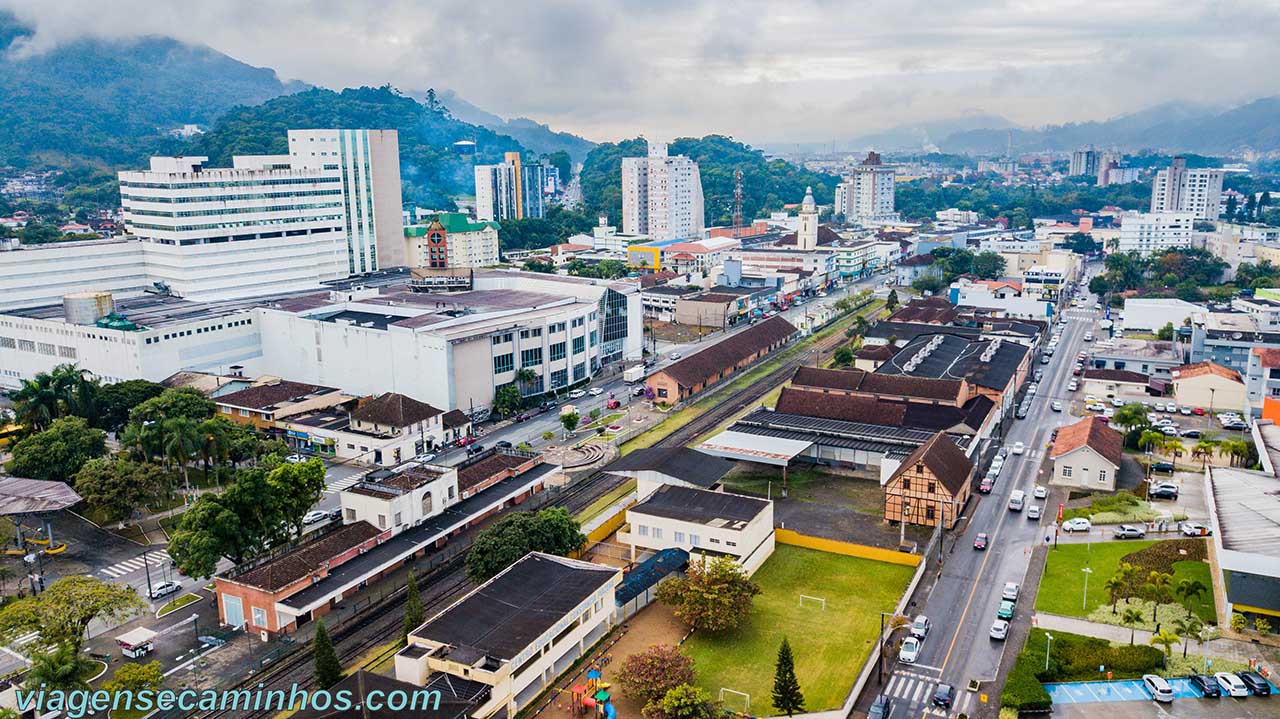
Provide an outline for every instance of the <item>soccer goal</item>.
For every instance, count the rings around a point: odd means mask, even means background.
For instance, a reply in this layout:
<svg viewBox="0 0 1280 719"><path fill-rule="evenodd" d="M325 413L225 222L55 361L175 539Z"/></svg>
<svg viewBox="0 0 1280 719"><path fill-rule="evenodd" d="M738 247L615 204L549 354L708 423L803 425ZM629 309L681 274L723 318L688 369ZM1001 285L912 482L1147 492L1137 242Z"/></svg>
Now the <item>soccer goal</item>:
<svg viewBox="0 0 1280 719"><path fill-rule="evenodd" d="M736 710L735 707L725 704L725 695L730 694L741 698L745 702L741 713L750 715L750 694L723 687L719 691L718 701L727 709Z"/></svg>
<svg viewBox="0 0 1280 719"><path fill-rule="evenodd" d="M824 598L810 595L800 594L799 597L799 605L802 609L805 605L806 601L820 606L822 610L826 610L826 599Z"/></svg>

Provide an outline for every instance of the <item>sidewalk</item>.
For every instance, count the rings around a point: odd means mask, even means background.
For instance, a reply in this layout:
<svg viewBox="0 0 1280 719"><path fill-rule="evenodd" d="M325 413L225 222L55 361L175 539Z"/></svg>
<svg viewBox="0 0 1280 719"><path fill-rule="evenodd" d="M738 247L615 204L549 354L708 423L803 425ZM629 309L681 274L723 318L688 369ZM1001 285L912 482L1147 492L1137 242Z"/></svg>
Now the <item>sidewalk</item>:
<svg viewBox="0 0 1280 719"><path fill-rule="evenodd" d="M1037 612L1033 617L1039 628L1051 631L1062 631L1101 638L1120 643L1129 643L1131 629L1126 627L1100 623L1072 617ZM1262 656L1262 648L1250 642L1224 638L1217 638L1195 647L1196 653L1217 658L1229 659L1244 663ZM1138 629L1133 634L1135 644L1148 645L1154 632Z"/></svg>

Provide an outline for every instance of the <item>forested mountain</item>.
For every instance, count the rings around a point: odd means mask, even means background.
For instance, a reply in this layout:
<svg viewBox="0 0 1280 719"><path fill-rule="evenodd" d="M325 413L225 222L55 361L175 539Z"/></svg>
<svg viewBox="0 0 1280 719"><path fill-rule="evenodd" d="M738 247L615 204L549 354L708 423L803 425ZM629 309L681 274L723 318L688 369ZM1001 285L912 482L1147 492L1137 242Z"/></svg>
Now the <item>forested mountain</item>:
<svg viewBox="0 0 1280 719"><path fill-rule="evenodd" d="M0 165L31 167L49 164L66 166L86 163L101 166L134 164L149 155L179 144L167 131L188 124L206 125L233 105L255 103L308 86L297 83L283 83L272 69L252 67L207 47L191 45L168 38L153 37L129 40L80 39L38 54L15 52L32 32L11 14L0 10Z"/></svg>
<svg viewBox="0 0 1280 719"><path fill-rule="evenodd" d="M404 201L437 208L452 207L451 197L474 194L473 163L501 162L503 152L524 150L514 139L455 119L441 106L430 107L385 86L377 88L363 87L336 92L319 88L280 97L255 106L234 108L223 115L209 132L195 139L186 153L208 155L214 165L229 164L233 154L287 154L287 130L305 128L373 128L398 130ZM477 144L476 158L458 155L451 144L460 140L474 140Z"/></svg>
<svg viewBox="0 0 1280 719"><path fill-rule="evenodd" d="M438 101L449 109L454 117L465 122L482 126L499 133L505 134L515 139L528 150L541 156L563 150L568 153L574 164L583 162L587 154L597 144L571 133L554 131L546 125L524 117L506 119L477 107L450 90L444 90L437 94ZM562 181L568 182L568 177L561 177Z"/></svg>
<svg viewBox="0 0 1280 719"><path fill-rule="evenodd" d="M1150 148L1176 152L1194 152L1208 154L1235 154L1247 149L1263 152L1280 150L1280 96L1259 99L1239 107L1224 111L1192 103L1166 103L1146 110L1105 121L1053 125L1035 129L1012 129L1012 144L1015 152L1050 150L1071 150L1088 145L1126 150ZM938 143L947 152L990 154L1004 153L1009 139L1009 129L977 129L953 134Z"/></svg>
<svg viewBox="0 0 1280 719"><path fill-rule="evenodd" d="M768 211L781 209L785 205L803 200L806 186L812 186L817 203L829 205L833 201L834 189L841 179L837 176L805 170L782 160L768 160L761 151L722 135L708 135L702 138L679 138L669 145L669 154L685 154L698 163L704 195L705 220L708 226L730 224L733 212L734 174L740 168L743 172L743 216L748 220ZM590 216L604 212L614 224L621 221L621 162L623 157L644 157L648 146L642 138L616 142L600 144L588 154L581 175L584 206Z"/></svg>

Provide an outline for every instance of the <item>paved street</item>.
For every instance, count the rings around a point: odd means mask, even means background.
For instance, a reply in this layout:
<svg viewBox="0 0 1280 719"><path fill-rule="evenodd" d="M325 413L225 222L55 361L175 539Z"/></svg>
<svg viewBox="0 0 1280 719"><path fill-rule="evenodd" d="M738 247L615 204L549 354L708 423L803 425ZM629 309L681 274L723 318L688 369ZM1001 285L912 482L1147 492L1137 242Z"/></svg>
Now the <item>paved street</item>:
<svg viewBox="0 0 1280 719"><path fill-rule="evenodd" d="M975 710L979 695L966 690L969 680L993 681L1007 652L1005 643L988 638L1005 582L1024 583L1032 547L1051 533L1056 509L1046 509L1048 517L1040 521L1029 521L1025 512L1012 512L1005 508L1011 491L1021 489L1030 497L1034 485L1047 483L1047 476L1041 469L1052 429L1079 419L1049 409L1056 390L1064 393L1074 360L1098 313L1088 310L1089 322L1081 317L1082 310L1071 310L1058 349L1048 366L1035 361L1031 367L1045 370L1040 386L1046 389L1035 396L1026 420L1014 420L1006 437L1005 447L1021 441L1027 448L1023 455L1010 455L991 495L979 495L969 508L970 520L961 535L946 537L941 574L921 605L908 609L908 613L928 615L934 625L914 666L897 665L884 688L905 710L902 716L950 716ZM956 703L950 713L928 707L934 686L939 680L957 687ZM1014 621L1028 622L1035 597L1021 597ZM972 549L974 538L980 531L990 535L990 547L985 552ZM988 696L991 702L998 702L998 696Z"/></svg>

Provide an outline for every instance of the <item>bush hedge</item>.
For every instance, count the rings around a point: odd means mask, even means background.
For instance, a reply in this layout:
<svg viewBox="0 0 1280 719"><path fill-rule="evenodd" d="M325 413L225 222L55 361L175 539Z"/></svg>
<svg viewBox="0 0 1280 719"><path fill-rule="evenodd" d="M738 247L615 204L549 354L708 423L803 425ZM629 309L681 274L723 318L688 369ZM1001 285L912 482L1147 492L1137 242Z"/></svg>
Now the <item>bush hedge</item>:
<svg viewBox="0 0 1280 719"><path fill-rule="evenodd" d="M1050 698L1042 683L1047 682L1087 681L1105 678L1099 674L1098 667L1103 666L1117 679L1137 678L1163 667L1163 654L1159 648L1143 645L1124 645L1112 646L1107 640L1062 632L1051 632L1053 638L1047 671L1045 667L1046 631L1032 627L1025 645L1018 655L1001 695L1001 706L1025 710L1042 710L1050 708Z"/></svg>
<svg viewBox="0 0 1280 719"><path fill-rule="evenodd" d="M1173 574L1174 564L1181 561L1205 561L1207 557L1207 540L1199 538L1187 538L1161 541L1122 557L1122 562L1127 562L1143 569L1145 573L1151 571Z"/></svg>

